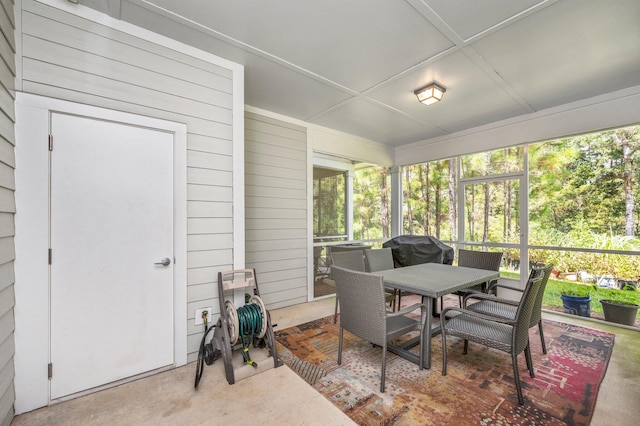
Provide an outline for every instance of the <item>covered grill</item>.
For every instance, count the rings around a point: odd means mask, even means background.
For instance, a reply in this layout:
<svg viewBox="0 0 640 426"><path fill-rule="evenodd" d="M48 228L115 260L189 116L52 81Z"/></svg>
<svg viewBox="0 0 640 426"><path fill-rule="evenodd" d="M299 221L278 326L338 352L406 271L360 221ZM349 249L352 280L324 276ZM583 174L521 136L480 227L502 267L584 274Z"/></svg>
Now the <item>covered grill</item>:
<svg viewBox="0 0 640 426"><path fill-rule="evenodd" d="M431 236L401 235L384 242L383 247L392 249L393 256L395 267L401 267L424 263L439 263L452 265L454 258L454 252L453 248L443 243L436 238Z"/></svg>

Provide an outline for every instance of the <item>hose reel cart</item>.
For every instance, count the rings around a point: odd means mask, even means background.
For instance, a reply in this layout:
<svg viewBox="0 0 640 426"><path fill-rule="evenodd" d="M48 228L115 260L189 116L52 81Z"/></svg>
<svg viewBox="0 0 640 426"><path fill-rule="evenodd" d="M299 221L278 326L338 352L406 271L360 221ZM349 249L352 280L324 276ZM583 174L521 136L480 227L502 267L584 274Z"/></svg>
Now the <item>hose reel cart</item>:
<svg viewBox="0 0 640 426"><path fill-rule="evenodd" d="M214 349L219 350L224 362L226 377L229 384L234 384L236 380L241 380L272 368L278 367L283 364L278 358L275 339L269 313L262 302L254 269L239 269L218 273L218 284L220 308L220 317L216 326L211 342ZM225 297L240 289L244 289L244 293L250 294L244 305L237 308L232 301Z"/></svg>

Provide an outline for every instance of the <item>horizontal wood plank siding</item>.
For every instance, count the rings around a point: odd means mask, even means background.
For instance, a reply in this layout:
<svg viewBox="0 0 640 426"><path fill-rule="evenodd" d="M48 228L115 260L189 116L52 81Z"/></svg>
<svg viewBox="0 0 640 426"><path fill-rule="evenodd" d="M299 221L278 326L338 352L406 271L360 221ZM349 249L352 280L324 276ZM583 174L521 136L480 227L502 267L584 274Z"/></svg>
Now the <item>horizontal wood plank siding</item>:
<svg viewBox="0 0 640 426"><path fill-rule="evenodd" d="M219 304L215 285L218 271L233 268L233 71L226 68L95 22L31 0L24 0L22 6L22 90L29 93L102 107L187 124L187 316L184 320L189 330L188 343L188 361L196 359L201 330L192 327L195 307L213 306L216 318ZM0 185L11 180L11 156L7 155L6 166L0 165ZM0 251L3 257L7 251L0 239ZM11 152L0 144L0 154ZM0 190L0 203L5 198ZM0 130L7 126L0 121Z"/></svg>
<svg viewBox="0 0 640 426"><path fill-rule="evenodd" d="M245 113L245 197L246 259L247 267L255 268L261 294L267 308L272 309L307 302L307 191L306 187L307 171L307 152L306 129L295 125L252 113Z"/></svg>
<svg viewBox="0 0 640 426"><path fill-rule="evenodd" d="M15 278L14 269L15 247L14 242L15 228L14 224L15 202L14 196L15 184L14 174L15 162L15 134L14 130L15 116L14 102L15 98L14 78L16 74L15 59L16 48L14 34L15 27L13 5L12 1L3 1L0 10L0 203L0 425L9 425L13 419L15 395L14 386L14 356L15 352L14 333L15 328L14 313L15 296L14 291Z"/></svg>

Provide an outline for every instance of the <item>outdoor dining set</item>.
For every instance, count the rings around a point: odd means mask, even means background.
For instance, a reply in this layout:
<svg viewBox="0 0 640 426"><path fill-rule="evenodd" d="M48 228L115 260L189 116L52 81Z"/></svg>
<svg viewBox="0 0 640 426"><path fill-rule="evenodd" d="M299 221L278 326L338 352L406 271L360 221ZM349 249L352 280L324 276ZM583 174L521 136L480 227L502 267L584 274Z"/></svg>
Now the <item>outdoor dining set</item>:
<svg viewBox="0 0 640 426"><path fill-rule="evenodd" d="M430 369L432 364L431 339L441 334L442 344L442 375L447 374L447 337L454 336L464 340L464 354L468 353L469 341L484 345L510 354L519 404L523 404L523 400L518 367L518 355L524 352L530 376L534 377L529 341L529 329L537 325L542 343L542 350L546 353L541 318L542 296L552 267L533 267L524 288L498 283L502 252L457 249L457 266L454 266L454 250L431 237L427 242L414 237L403 236L387 241L381 249L341 250L331 253L331 275L336 285L336 304L334 321L338 321L339 308L340 335L337 364L341 364L344 329L382 349L382 365L380 391L384 393L387 350L418 364L420 369ZM498 297L498 289L505 288L522 294L519 300ZM458 306L443 307L442 298L450 294L458 295ZM410 294L422 296L420 301L409 306L402 306L401 298ZM418 330L417 335L410 339L398 339L408 333ZM419 344L419 351L410 350Z"/></svg>

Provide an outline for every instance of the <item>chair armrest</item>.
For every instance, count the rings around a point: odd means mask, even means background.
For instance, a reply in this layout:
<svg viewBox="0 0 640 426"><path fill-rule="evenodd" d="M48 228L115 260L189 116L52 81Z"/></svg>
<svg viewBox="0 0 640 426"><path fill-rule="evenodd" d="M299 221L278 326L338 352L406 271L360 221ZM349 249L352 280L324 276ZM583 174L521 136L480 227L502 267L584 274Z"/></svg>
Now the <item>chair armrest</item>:
<svg viewBox="0 0 640 426"><path fill-rule="evenodd" d="M502 288L510 290L517 291L523 293L524 289L519 288L502 284L498 284L496 281L495 283L493 283L487 288L487 292L489 292L497 288Z"/></svg>
<svg viewBox="0 0 640 426"><path fill-rule="evenodd" d="M501 317L495 316L468 310L463 308L453 307L446 307L441 313L441 325L443 329L446 322L447 313L451 311L456 312L474 317L485 320L504 324L509 325L515 325L517 321Z"/></svg>
<svg viewBox="0 0 640 426"><path fill-rule="evenodd" d="M390 318L403 315L411 312L419 308L420 308L420 317L421 333L423 333L427 322L426 317L427 307L421 303L417 303L399 311L393 312L387 312L386 315L387 318Z"/></svg>
<svg viewBox="0 0 640 426"><path fill-rule="evenodd" d="M465 294L463 297L464 298L471 297L475 294L485 295L489 294L478 290L462 290L466 293Z"/></svg>
<svg viewBox="0 0 640 426"><path fill-rule="evenodd" d="M479 292L475 292L467 295L463 299L463 307L466 308L468 299L485 300L489 300L498 303L506 304L516 306L520 303L518 301L510 300L512 299L499 298L496 296Z"/></svg>
<svg viewBox="0 0 640 426"><path fill-rule="evenodd" d="M407 314L419 308L421 309L421 313L422 313L426 310L426 306L424 304L418 303L413 305L412 305L401 310L394 312L389 312L387 313L387 317L393 317Z"/></svg>

